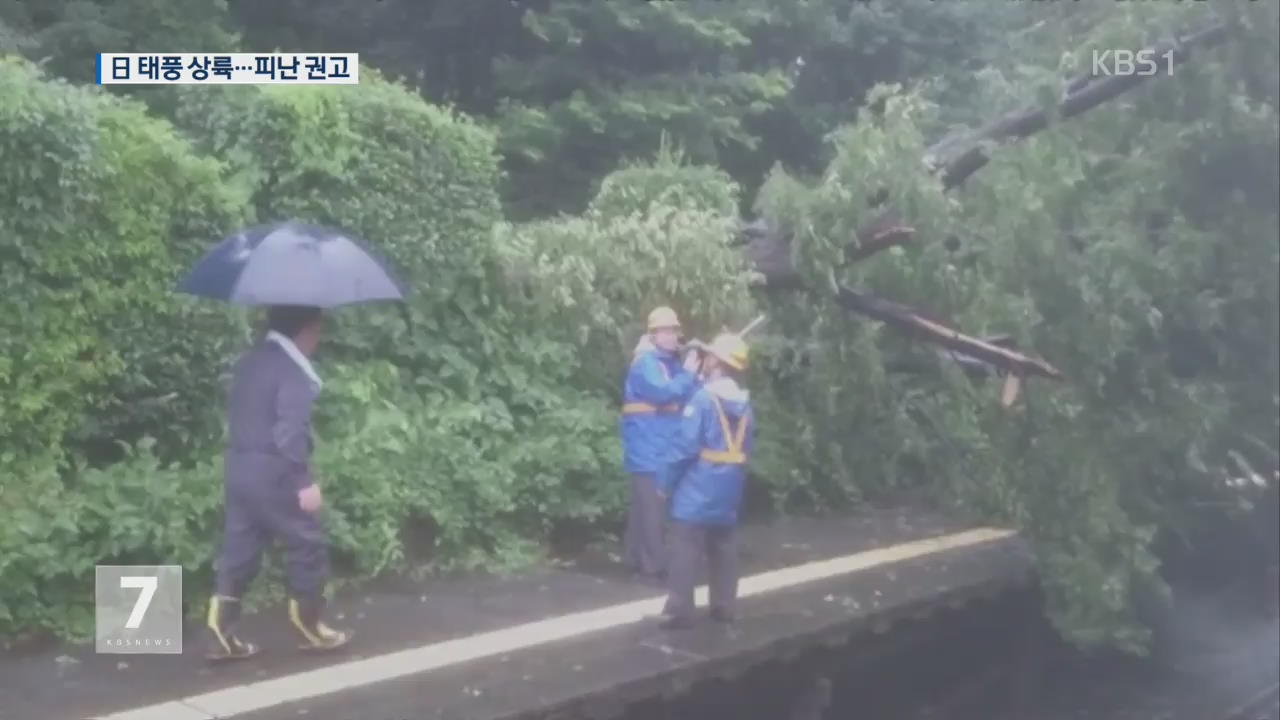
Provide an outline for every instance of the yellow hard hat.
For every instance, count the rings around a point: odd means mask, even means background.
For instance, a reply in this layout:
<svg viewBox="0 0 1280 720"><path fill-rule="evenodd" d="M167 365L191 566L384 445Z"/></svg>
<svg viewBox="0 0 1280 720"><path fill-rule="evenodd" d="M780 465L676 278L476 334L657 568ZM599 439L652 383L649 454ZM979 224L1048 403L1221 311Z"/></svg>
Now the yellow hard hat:
<svg viewBox="0 0 1280 720"><path fill-rule="evenodd" d="M747 344L739 335L725 333L716 337L709 347L709 352L730 367L738 371L745 371L748 365L749 352Z"/></svg>
<svg viewBox="0 0 1280 720"><path fill-rule="evenodd" d="M680 322L675 311L669 307L662 306L655 309L649 314L647 324L648 330L652 331L665 328L676 329L681 327Z"/></svg>

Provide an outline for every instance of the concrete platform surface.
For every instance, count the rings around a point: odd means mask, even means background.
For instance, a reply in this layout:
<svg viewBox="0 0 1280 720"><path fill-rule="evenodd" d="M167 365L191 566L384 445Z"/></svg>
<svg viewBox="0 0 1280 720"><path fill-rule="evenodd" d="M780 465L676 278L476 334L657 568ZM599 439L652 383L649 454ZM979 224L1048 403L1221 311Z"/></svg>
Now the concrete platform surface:
<svg viewBox="0 0 1280 720"><path fill-rule="evenodd" d="M200 659L200 628L189 629L183 656L94 655L91 648L57 648L38 653L0 657L0 720L70 720L112 716L112 720L205 720L209 718L346 718L368 720L422 718L515 718L574 708L608 716L611 706L657 693L671 693L707 675L732 676L768 656L799 650L837 635L883 626L895 616L925 613L930 606L1027 578L1031 563L1019 539L1005 531L975 530L928 511L881 507L843 518L788 518L742 529L742 618L731 628L709 625L678 633L660 631L644 617L660 609L662 590L633 582L619 566L588 556L569 566L537 568L514 576L441 580L376 592L344 593L334 600L335 623L354 628L357 636L348 652L326 657L300 655L278 610L245 618L245 633L266 648L258 659L212 669Z"/></svg>

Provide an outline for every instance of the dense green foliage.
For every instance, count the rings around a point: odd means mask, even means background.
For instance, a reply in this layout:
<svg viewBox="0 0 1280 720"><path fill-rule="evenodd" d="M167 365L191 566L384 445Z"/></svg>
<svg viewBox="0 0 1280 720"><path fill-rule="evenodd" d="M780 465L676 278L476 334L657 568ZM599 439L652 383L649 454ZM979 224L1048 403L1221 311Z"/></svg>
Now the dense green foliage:
<svg viewBox="0 0 1280 720"><path fill-rule="evenodd" d="M525 27L536 39L499 56L494 69L501 143L512 174L510 189L512 211L521 214L582 206L564 188L588 198L596 180L624 158L647 155L663 131L687 149L691 161L725 167L751 194L775 161L804 172L820 172L827 158L822 141L825 134L853 116L865 92L877 82L907 78L927 69L982 59L976 49L998 32L998 24L978 25L973 14L946 4L922 14L906 5L825 0L802 3L744 0L730 4L712 0L634 3L559 2L525 16ZM558 194L538 193L541 187L556 188Z"/></svg>
<svg viewBox="0 0 1280 720"><path fill-rule="evenodd" d="M121 51L167 47L225 50L239 36L246 50L304 51L320 47L358 49L366 62L420 90L431 101L453 105L494 125L508 174L502 193L510 215L519 219L584 209L602 178L625 160L649 157L664 131L687 150L692 161L723 166L751 194L775 161L808 173L819 173L828 158L823 136L853 116L865 92L877 82L901 80L940 69L975 70L999 44L1009 13L976 13L955 3L937 3L927 13L903 4L816 0L794 4L762 0L601 3L582 0L515 2L508 0L229 0L222 2L147 0L63 0L38 4L0 0L0 53L6 50L4 23L14 29L9 49L48 61L57 74L79 80L90 78L92 53L106 46ZM963 71L948 82L950 97L963 98L971 82ZM152 88L132 88L167 109L170 93ZM959 113L954 122L976 119Z"/></svg>
<svg viewBox="0 0 1280 720"><path fill-rule="evenodd" d="M81 525L85 542L67 542L66 532L76 533L78 505L106 499L92 494L64 496L57 469L86 459L109 460L119 456L118 442L132 442L147 433L161 440L164 458L183 458L221 435L219 415L209 401L220 393L222 364L242 341L236 337L234 316L219 308L174 300L170 289L182 268L196 258L209 239L241 220L241 200L219 181L218 163L200 156L163 121L147 116L142 106L41 77L27 64L0 60L0 150L5 160L0 171L0 194L11 204L0 219L3 298L0 302L0 499L7 520L0 528L0 622L20 627L39 624L71 599L86 600L81 583L71 596L45 588L43 579L82 580L96 558L110 555L110 540L93 541L101 528ZM44 604L30 600L46 590Z"/></svg>
<svg viewBox="0 0 1280 720"><path fill-rule="evenodd" d="M22 51L45 64L45 69L61 77L80 82L94 82L95 56L97 52L150 52L165 48L175 51L191 51L194 47L209 52L231 50L237 38L227 30L227 3L223 0L43 0L36 2L17 0L0 0L0 52Z"/></svg>
<svg viewBox="0 0 1280 720"><path fill-rule="evenodd" d="M219 411L227 361L250 337L240 314L173 297L172 283L203 247L243 223L297 217L347 228L387 256L413 289L405 310L362 308L340 312L318 362L325 377L317 459L344 576L518 564L541 550L558 530L616 524L623 501L615 413L617 382L650 306L672 303L700 336L768 311L752 382L762 426L753 482L772 509L843 508L889 491L922 490L959 508L1023 529L1034 540L1055 621L1072 640L1141 648L1146 636L1133 615L1136 597L1161 590L1152 542L1198 521L1191 509L1233 500L1222 480L1233 451L1264 467L1274 455L1279 402L1276 9L1268 3L1233 6L938 3L927 10L845 0L639 3L460 1L156 3L152 0L32 4L0 1L0 50L48 60L44 74L25 62L0 60L0 283L0 506L13 521L0 526L0 636L40 627L81 634L89 622L85 579L95 562L180 562L206 583L219 519ZM1211 21L1211 12L1229 17L1233 39L1123 97L1006 149L964 186L946 194L919 162L931 140L1037 98L1050 103L1097 48L1131 47ZM133 92L144 105L54 79L85 80L87 52L167 47L173 37L185 48L353 48L399 83L365 67L360 88L239 87ZM836 306L840 284L924 308L975 335L1007 333L1066 372L1065 382L1032 381L1012 411L998 405L998 380L973 380L930 350ZM742 207L788 229L805 292L761 290L732 242ZM842 249L881 192L917 230L913 244L846 266Z"/></svg>
<svg viewBox="0 0 1280 720"><path fill-rule="evenodd" d="M1221 499L1220 470L1228 451L1276 435L1277 349L1277 108L1273 97L1251 95L1235 80L1242 68L1225 62L1177 66L1177 81L1153 85L1079 120L1000 152L991 166L949 199L916 161L926 150L921 128L936 126L942 109L911 93L893 92L881 109L836 137L837 156L820 183L806 187L782 175L773 177L760 198L763 212L797 231L797 260L813 288L828 289L835 280L937 311L976 334L1005 332L1051 359L1070 377L1067 383L1036 382L1016 415L1000 411L992 384L974 386L954 369L933 381L885 375L896 345L827 303L819 314L810 303L780 309L799 326L806 317L813 327L788 339L814 348L799 391L780 397L778 414L795 420L810 443L799 451L820 458L811 481L821 493L844 496L880 485L924 481L957 502L1023 528L1035 539L1050 601L1060 626L1078 641L1141 648L1146 636L1132 617L1135 596L1160 590L1150 545L1159 528L1177 528L1190 520L1192 499ZM925 243L833 273L843 246L867 211L865 201L883 187ZM1028 57L1036 45L1083 47L1138 47L1151 33L1152 11L1127 16L1111 13L1101 38L1047 30L1026 41ZM1045 86L1058 98L1060 75L1023 66L1023 83L992 71L980 100L987 107L1006 108ZM1238 42L1266 49L1274 40L1259 17L1257 30L1242 29ZM954 251L937 240L955 234Z"/></svg>

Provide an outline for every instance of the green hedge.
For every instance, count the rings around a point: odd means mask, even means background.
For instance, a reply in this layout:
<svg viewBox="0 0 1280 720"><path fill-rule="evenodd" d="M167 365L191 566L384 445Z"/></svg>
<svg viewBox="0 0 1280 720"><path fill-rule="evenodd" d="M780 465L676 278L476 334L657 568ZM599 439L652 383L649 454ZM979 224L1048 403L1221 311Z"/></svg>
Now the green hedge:
<svg viewBox="0 0 1280 720"><path fill-rule="evenodd" d="M118 442L131 442L149 434L162 439L166 459L199 454L221 435L215 408L223 365L238 340L232 314L176 299L171 290L181 271L210 240L241 220L242 200L221 181L219 163L200 156L164 122L147 116L141 105L45 78L27 62L0 58L0 195L13 201L0 220L0 442L0 562L0 630L60 623L73 597L85 602L92 565L147 546L143 541L129 549L103 539L85 514L104 506L127 514L131 505L116 507L78 467L121 459ZM165 510L181 520L196 509L176 505Z"/></svg>
<svg viewBox="0 0 1280 720"><path fill-rule="evenodd" d="M617 512L623 498L612 398L575 387L575 374L592 361L577 354L571 332L542 331L529 324L536 308L508 292L492 230L498 217L493 139L469 122L373 77L356 89L250 89L218 99L184 99L184 126L200 147L227 163L201 158L162 121L146 117L139 106L42 78L26 64L6 62L0 75L0 143L7 159L3 184L29 212L4 218L0 252L15 257L22 272L5 272L3 502L10 521L0 532L0 635L45 628L76 635L87 631L92 565L103 562L181 562L190 572L193 598L207 585L218 532L220 482L215 450L227 361L249 338L239 312L174 296L171 285L200 251L241 223L294 216L347 228L390 257L412 288L408 326L395 311L364 307L336 314L338 332L318 361L330 379L321 408L317 464L328 494L340 569L354 578L395 571L511 563L526 557L560 523L588 524ZM122 441L110 458L97 446L100 436ZM94 470L89 459L117 460ZM159 438L129 436L135 427Z"/></svg>
<svg viewBox="0 0 1280 720"><path fill-rule="evenodd" d="M142 106L43 78L27 63L7 59L0 64L0 95L6 99L0 114L0 138L6 162L0 173L0 186L16 208L0 220L0 252L7 256L3 302L3 345L0 372L3 394L0 433L9 452L46 454L70 434L75 449L103 450L103 444L182 424L187 435L164 436L171 450L201 444L217 429L208 423L207 402L216 387L234 324L229 313L195 303L176 301L171 289L183 269L194 260L210 240L242 220L243 199L220 180L218 163L200 156L164 122L147 116Z"/></svg>

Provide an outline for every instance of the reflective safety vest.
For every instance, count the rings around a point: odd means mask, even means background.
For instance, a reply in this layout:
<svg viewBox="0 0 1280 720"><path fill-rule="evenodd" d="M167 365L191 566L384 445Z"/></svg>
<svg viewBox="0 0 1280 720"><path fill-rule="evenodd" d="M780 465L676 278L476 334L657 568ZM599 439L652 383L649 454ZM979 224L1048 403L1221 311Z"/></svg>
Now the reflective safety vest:
<svg viewBox="0 0 1280 720"><path fill-rule="evenodd" d="M701 459L712 463L741 465L746 463L746 457L743 450L749 418L745 414L739 418L736 430L731 432L728 418L719 399L712 393L711 398L716 411L727 448L723 450L704 448L698 453Z"/></svg>

